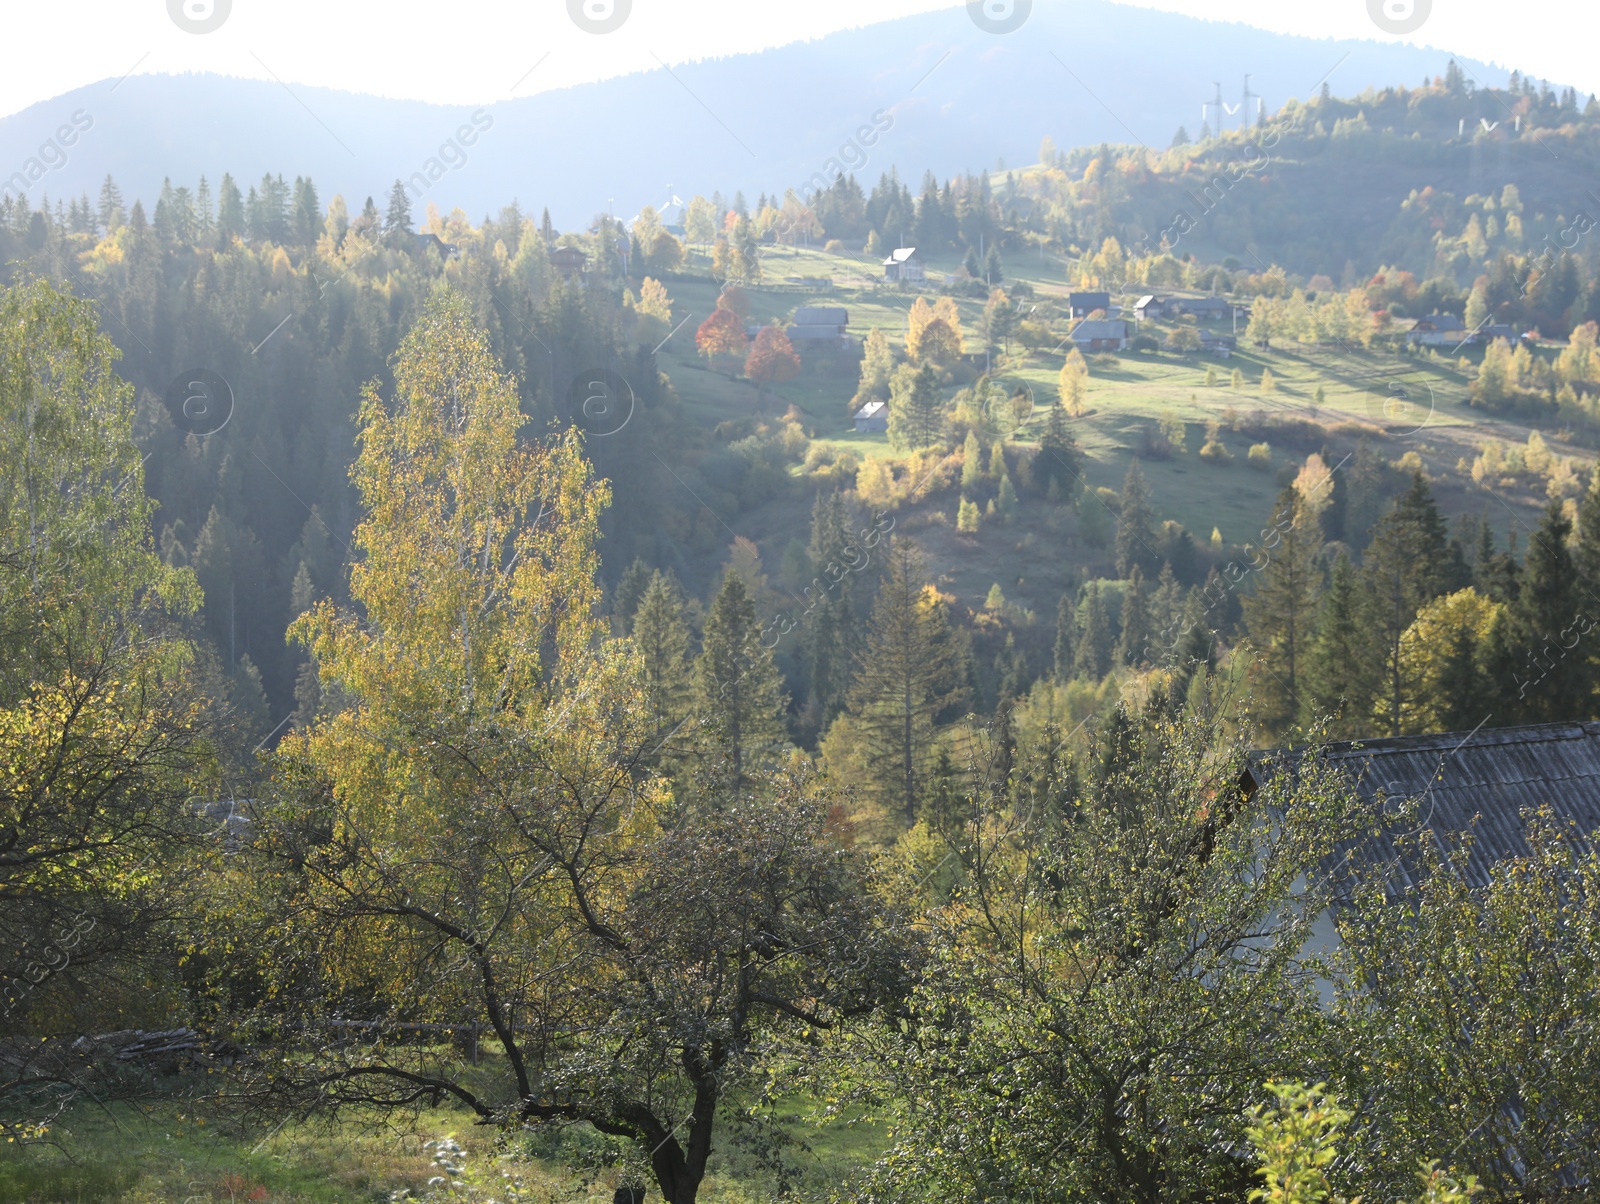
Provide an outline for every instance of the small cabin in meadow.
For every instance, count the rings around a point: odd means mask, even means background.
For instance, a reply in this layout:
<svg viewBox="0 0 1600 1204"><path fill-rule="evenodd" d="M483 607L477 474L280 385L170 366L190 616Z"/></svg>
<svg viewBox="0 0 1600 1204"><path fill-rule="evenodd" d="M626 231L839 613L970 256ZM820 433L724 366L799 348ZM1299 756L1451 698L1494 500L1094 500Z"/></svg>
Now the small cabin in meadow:
<svg viewBox="0 0 1600 1204"><path fill-rule="evenodd" d="M1468 334L1464 321L1455 315L1435 313L1424 316L1416 321L1408 337L1411 343L1430 346L1447 345L1453 346L1467 340Z"/></svg>
<svg viewBox="0 0 1600 1204"><path fill-rule="evenodd" d="M859 433L881 433L887 431L888 407L886 401L876 400L865 404L854 416L855 430Z"/></svg>
<svg viewBox="0 0 1600 1204"><path fill-rule="evenodd" d="M915 247L896 248L883 262L884 278L888 282L919 283L925 279L925 272L923 262Z"/></svg>

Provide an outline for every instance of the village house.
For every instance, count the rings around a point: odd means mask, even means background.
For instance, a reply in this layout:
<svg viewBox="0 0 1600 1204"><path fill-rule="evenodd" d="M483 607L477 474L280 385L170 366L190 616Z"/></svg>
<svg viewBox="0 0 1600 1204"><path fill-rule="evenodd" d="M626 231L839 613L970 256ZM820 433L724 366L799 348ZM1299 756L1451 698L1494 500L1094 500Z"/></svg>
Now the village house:
<svg viewBox="0 0 1600 1204"><path fill-rule="evenodd" d="M1068 301L1070 317L1083 318L1097 311L1109 312L1111 307L1110 292L1087 292L1077 291L1069 294Z"/></svg>
<svg viewBox="0 0 1600 1204"><path fill-rule="evenodd" d="M852 340L848 333L848 310L841 306L802 306L796 310L791 324L787 327L786 334L795 350L803 359L808 356L827 356L836 355L851 349Z"/></svg>
<svg viewBox="0 0 1600 1204"><path fill-rule="evenodd" d="M1423 873L1416 849L1403 837L1423 830L1432 831L1436 849L1471 834L1470 851L1459 867L1472 887L1486 886L1495 863L1527 854L1525 815L1544 806L1585 845L1600 831L1600 722L1573 722L1439 734L1332 743L1317 748L1269 751L1254 755L1239 784L1247 798L1278 770L1293 767L1306 756L1346 772L1354 790L1376 819L1376 833L1339 852L1332 885L1335 910L1350 904L1362 879L1383 873L1385 894L1397 901L1416 889ZM1313 943L1320 951L1336 946L1339 938L1331 913L1319 921Z"/></svg>
<svg viewBox="0 0 1600 1204"><path fill-rule="evenodd" d="M1139 298L1134 307L1135 317L1139 320L1158 320L1164 317L1166 313L1166 300L1152 295L1146 295Z"/></svg>
<svg viewBox="0 0 1600 1204"><path fill-rule="evenodd" d="M1210 296L1198 298L1172 298L1166 304L1166 310L1169 316L1178 316L1189 315L1201 320L1225 319L1231 316L1236 306L1225 298Z"/></svg>
<svg viewBox="0 0 1600 1204"><path fill-rule="evenodd" d="M445 242L432 232L423 232L415 235L415 245L418 253L423 253L431 249L436 250L442 259L446 260L459 259L460 251L457 245Z"/></svg>
<svg viewBox="0 0 1600 1204"><path fill-rule="evenodd" d="M887 431L888 410L887 403L878 399L868 403L854 414L854 429L859 433L879 433Z"/></svg>
<svg viewBox="0 0 1600 1204"><path fill-rule="evenodd" d="M915 247L896 248L883 262L884 278L888 282L919 283L926 279L922 260Z"/></svg>
<svg viewBox="0 0 1600 1204"><path fill-rule="evenodd" d="M576 247L568 246L558 246L550 252L549 258L552 266L565 282L572 283L583 283L587 277L588 257L586 253Z"/></svg>
<svg viewBox="0 0 1600 1204"><path fill-rule="evenodd" d="M1083 320L1071 331L1069 338L1079 350L1086 353L1104 351L1120 351L1126 349L1129 341L1128 322L1122 319Z"/></svg>
<svg viewBox="0 0 1600 1204"><path fill-rule="evenodd" d="M1464 321L1455 315L1435 313L1424 316L1417 320L1408 336L1408 340L1414 344L1432 346L1446 345L1453 346L1465 341L1468 334Z"/></svg>

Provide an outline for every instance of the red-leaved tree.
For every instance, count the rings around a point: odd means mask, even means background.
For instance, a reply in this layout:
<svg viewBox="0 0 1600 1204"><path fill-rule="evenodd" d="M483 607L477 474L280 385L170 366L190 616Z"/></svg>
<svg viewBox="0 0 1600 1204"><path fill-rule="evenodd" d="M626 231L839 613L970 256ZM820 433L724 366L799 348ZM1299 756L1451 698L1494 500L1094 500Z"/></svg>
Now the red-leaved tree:
<svg viewBox="0 0 1600 1204"><path fill-rule="evenodd" d="M710 358L720 355L743 356L750 345L741 320L728 309L719 307L698 328L696 334L696 346L700 352Z"/></svg>
<svg viewBox="0 0 1600 1204"><path fill-rule="evenodd" d="M764 384L776 384L793 379L801 371L801 362L786 334L780 327L773 325L763 328L758 334L745 362L745 374L751 379Z"/></svg>

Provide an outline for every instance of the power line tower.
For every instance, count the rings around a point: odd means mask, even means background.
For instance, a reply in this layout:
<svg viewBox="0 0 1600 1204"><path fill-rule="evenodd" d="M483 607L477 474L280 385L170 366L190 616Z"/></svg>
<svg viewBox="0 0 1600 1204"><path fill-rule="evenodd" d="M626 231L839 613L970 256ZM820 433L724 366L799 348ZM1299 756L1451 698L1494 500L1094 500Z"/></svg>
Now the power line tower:
<svg viewBox="0 0 1600 1204"><path fill-rule="evenodd" d="M1222 99L1222 85L1220 81L1214 81L1216 96L1214 101L1202 105L1202 139L1208 136L1210 131L1206 123L1206 113L1208 107L1214 106L1216 121L1215 133L1219 138L1222 134L1224 110Z"/></svg>
<svg viewBox="0 0 1600 1204"><path fill-rule="evenodd" d="M1251 115L1248 101L1253 98L1261 101L1261 97L1251 91L1249 82L1251 77L1248 72L1244 76L1244 82L1241 105L1241 131L1247 132Z"/></svg>

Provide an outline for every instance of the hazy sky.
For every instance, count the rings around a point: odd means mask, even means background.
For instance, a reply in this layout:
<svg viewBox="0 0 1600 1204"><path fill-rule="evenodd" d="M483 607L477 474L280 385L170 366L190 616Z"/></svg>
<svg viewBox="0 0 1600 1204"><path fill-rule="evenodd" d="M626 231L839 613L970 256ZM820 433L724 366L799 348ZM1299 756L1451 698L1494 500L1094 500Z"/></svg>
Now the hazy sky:
<svg viewBox="0 0 1600 1204"><path fill-rule="evenodd" d="M486 102L691 59L748 51L916 12L955 7L947 0L811 0L799 5L769 0L712 3L707 0L479 0L411 5L360 0L27 0L7 7L7 41L0 49L0 117L88 83L135 73L206 71L440 102ZM1478 0L1383 0L1387 3L1431 4L1427 17L1409 40L1520 69L1587 92L1600 88L1600 61L1592 51L1600 17L1586 0L1528 0L1511 8ZM1393 38L1370 19L1364 0L1142 0L1142 6L1246 23L1277 31L1315 36ZM569 16L567 4L628 5L627 18L611 33L587 33ZM229 6L221 25L201 35L181 30L167 8L181 4ZM1038 4L1071 5L1074 0L1034 0Z"/></svg>

